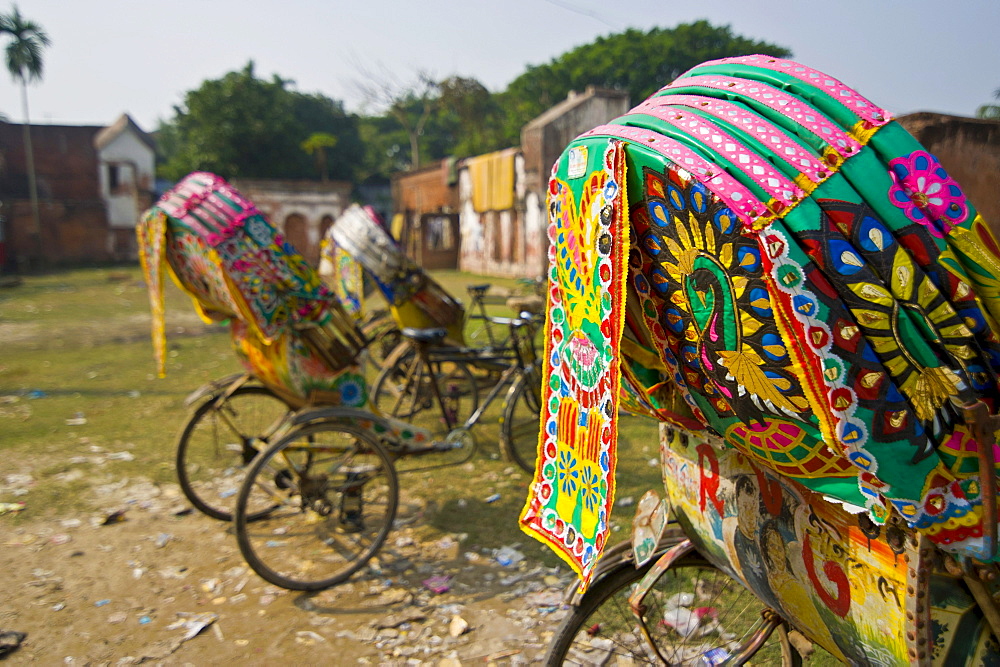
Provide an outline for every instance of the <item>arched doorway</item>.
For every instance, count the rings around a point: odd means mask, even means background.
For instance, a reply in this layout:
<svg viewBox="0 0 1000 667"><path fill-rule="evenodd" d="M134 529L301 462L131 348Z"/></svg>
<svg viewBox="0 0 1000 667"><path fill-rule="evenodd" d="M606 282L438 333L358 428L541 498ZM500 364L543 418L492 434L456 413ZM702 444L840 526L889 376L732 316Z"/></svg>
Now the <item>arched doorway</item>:
<svg viewBox="0 0 1000 667"><path fill-rule="evenodd" d="M286 217L284 225L284 232L285 240L293 246L307 261L316 266L318 258L318 254L309 242L308 228L308 224L304 216L298 213L293 213Z"/></svg>
<svg viewBox="0 0 1000 667"><path fill-rule="evenodd" d="M320 231L319 236L322 240L326 235L328 231L333 224L334 220L332 216L328 215L324 215L321 219L320 224Z"/></svg>
<svg viewBox="0 0 1000 667"><path fill-rule="evenodd" d="M329 230L332 226L334 221L333 217L329 215L323 215L320 221L319 230L319 245L317 246L316 261L317 267L318 265L320 257L319 256L322 242L326 237Z"/></svg>

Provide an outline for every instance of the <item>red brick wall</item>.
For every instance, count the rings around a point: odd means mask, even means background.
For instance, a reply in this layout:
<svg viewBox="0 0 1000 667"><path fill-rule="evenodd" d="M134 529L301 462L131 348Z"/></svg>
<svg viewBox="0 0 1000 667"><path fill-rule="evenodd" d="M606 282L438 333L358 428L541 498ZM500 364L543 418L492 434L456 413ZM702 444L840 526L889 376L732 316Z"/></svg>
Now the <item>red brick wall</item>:
<svg viewBox="0 0 1000 667"><path fill-rule="evenodd" d="M396 211L407 211L419 213L436 212L447 206L456 211L458 205L457 185L451 186L447 184L443 162L438 162L431 166L415 171L396 176L393 180L393 198Z"/></svg>
<svg viewBox="0 0 1000 667"><path fill-rule="evenodd" d="M50 199L67 200L100 200L96 149L93 145L94 136L102 128L85 126L57 126L31 125L31 137L38 190L40 200ZM0 145L4 153L4 168L0 176L0 191L12 199L29 199L22 125L0 123Z"/></svg>
<svg viewBox="0 0 1000 667"><path fill-rule="evenodd" d="M41 232L40 238L42 263L47 264L104 262L113 259L109 246L109 229L103 204L98 202L40 202L39 213ZM7 249L8 261L16 266L26 257L30 258L32 267L38 265L39 250L38 245L30 231L32 219L30 201L20 200L14 202L7 220ZM5 202L5 215L8 207Z"/></svg>
<svg viewBox="0 0 1000 667"><path fill-rule="evenodd" d="M447 161L439 161L427 167L395 176L392 181L392 192L395 211L404 214L405 224L401 240L408 255L426 269L457 269L460 246L460 238L458 230L458 184L448 185ZM435 250L428 245L427 226L422 222L440 215L447 216L454 226L454 247L447 250Z"/></svg>
<svg viewBox="0 0 1000 667"><path fill-rule="evenodd" d="M0 123L0 196L3 200L7 243L7 268L66 263L101 262L113 259L106 209L100 194L97 152L92 142L100 127L31 125L31 133L39 206L40 237L32 235L33 223L27 172L23 125Z"/></svg>

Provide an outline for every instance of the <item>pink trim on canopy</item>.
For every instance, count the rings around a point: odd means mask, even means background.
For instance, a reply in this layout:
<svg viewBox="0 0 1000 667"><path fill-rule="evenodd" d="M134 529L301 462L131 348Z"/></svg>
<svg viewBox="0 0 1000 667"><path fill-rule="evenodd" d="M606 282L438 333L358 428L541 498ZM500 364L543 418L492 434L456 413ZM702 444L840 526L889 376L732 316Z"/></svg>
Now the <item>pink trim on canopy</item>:
<svg viewBox="0 0 1000 667"><path fill-rule="evenodd" d="M695 86L742 95L757 102L794 121L828 143L843 157L855 154L860 150L861 144L823 114L800 99L772 86L758 82L739 78L713 75L703 75L678 79L660 90L658 94L668 93L672 89Z"/></svg>
<svg viewBox="0 0 1000 667"><path fill-rule="evenodd" d="M808 194L777 170L771 163L761 157L717 124L687 110L666 108L654 105L640 105L641 113L653 116L718 153L753 181L773 199L782 204L782 208L789 208ZM631 112L620 119L627 119Z"/></svg>
<svg viewBox="0 0 1000 667"><path fill-rule="evenodd" d="M739 104L715 98L693 95L677 94L651 98L633 109L631 113L645 113L646 108L671 105L684 106L696 109L739 127L759 140L779 157L814 183L818 184L830 175L831 171L816 155L788 136L785 131Z"/></svg>
<svg viewBox="0 0 1000 667"><path fill-rule="evenodd" d="M626 140L649 148L696 176L707 188L721 199L741 220L747 228L753 223L772 218L766 205L749 190L721 167L708 161L680 142L651 130L628 126L608 124L599 126L583 134L579 138L602 136L610 136Z"/></svg>
<svg viewBox="0 0 1000 667"><path fill-rule="evenodd" d="M245 198L222 178L206 172L191 175L157 204L164 212L200 233L212 247L216 247L231 235L233 231L243 226L247 219L260 214L254 204ZM235 205L239 210L233 210Z"/></svg>
<svg viewBox="0 0 1000 667"><path fill-rule="evenodd" d="M893 120L892 113L876 105L853 89L835 78L791 60L779 59L764 55L748 55L721 59L704 63L700 67L723 64L742 64L785 73L824 91L830 96L843 104L863 120L876 127L884 125Z"/></svg>

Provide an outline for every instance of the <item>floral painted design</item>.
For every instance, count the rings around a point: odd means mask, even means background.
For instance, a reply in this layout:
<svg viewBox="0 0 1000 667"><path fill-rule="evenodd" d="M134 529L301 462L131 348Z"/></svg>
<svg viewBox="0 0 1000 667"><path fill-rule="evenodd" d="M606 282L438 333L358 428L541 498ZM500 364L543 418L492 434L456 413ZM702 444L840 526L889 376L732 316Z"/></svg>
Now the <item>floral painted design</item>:
<svg viewBox="0 0 1000 667"><path fill-rule="evenodd" d="M340 391L342 404L347 406L358 407L366 405L368 398L366 386L363 377L355 373L345 373L339 377L334 387Z"/></svg>
<svg viewBox="0 0 1000 667"><path fill-rule="evenodd" d="M581 476L581 499L587 512L595 512L598 510L603 497L604 486L601 478L590 466L583 469Z"/></svg>
<svg viewBox="0 0 1000 667"><path fill-rule="evenodd" d="M891 160L889 164L893 185L889 191L889 199L896 206L902 209L908 218L925 226L932 235L941 239L955 226L967 219L969 208L963 192L934 156L925 151L919 150L902 157Z"/></svg>
<svg viewBox="0 0 1000 667"><path fill-rule="evenodd" d="M559 454L557 465L557 478L560 490L565 494L571 495L577 492L579 476L579 471L577 468L577 460L570 451L562 450Z"/></svg>

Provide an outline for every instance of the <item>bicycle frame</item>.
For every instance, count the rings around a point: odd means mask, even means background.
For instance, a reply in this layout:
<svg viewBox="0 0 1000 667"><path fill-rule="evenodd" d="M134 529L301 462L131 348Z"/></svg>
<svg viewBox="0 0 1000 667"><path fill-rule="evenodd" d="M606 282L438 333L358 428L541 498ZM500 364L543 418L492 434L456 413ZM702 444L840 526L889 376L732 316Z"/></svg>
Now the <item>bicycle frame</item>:
<svg viewBox="0 0 1000 667"><path fill-rule="evenodd" d="M460 428L464 429L468 429L475 425L483 414L503 388L514 381L515 376L526 371L528 369L518 361L511 364L503 373L497 383L495 383L478 407Z"/></svg>
<svg viewBox="0 0 1000 667"><path fill-rule="evenodd" d="M226 399L240 387L257 381L250 373L234 373L209 382L190 393L184 400L185 406L191 406L205 398L209 398L213 400Z"/></svg>
<svg viewBox="0 0 1000 667"><path fill-rule="evenodd" d="M530 369L536 362L532 338L535 330L530 320L490 318L495 323L503 323L508 325L511 333L508 345L497 349L444 346L422 343L416 344L416 352L421 361L428 367L438 364L450 362L459 362L492 369L503 368L503 373L477 408L461 426L451 422L451 417L446 409L440 387L434 381L430 384L440 410L450 429L457 428L467 430L475 425L502 389L512 382L518 374ZM526 349L522 349L521 342L528 342Z"/></svg>
<svg viewBox="0 0 1000 667"><path fill-rule="evenodd" d="M497 345L497 341L493 331L493 325L497 323L495 318L490 317L486 311L486 293L489 289L491 285L486 284L484 285L471 285L466 288L472 302L472 306L466 313L466 324L470 320L481 320L488 340L488 346L492 348Z"/></svg>

